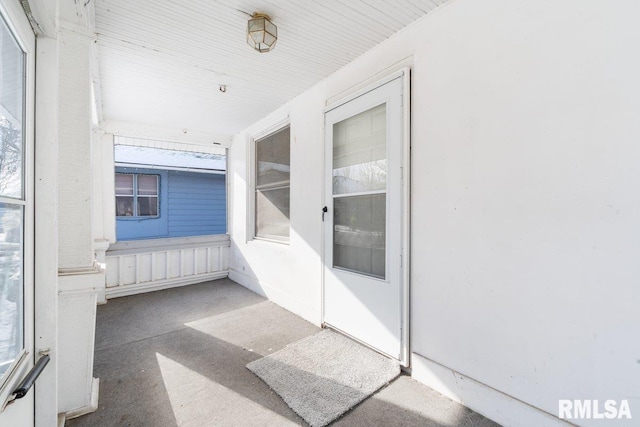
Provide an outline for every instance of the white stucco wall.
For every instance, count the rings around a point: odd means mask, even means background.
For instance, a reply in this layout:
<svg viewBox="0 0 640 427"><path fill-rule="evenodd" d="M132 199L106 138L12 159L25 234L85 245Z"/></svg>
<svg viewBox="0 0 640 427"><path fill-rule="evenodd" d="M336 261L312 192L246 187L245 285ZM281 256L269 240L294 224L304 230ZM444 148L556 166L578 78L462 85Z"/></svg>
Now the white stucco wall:
<svg viewBox="0 0 640 427"><path fill-rule="evenodd" d="M633 0L621 0L606 4L575 0L558 1L455 0L386 41L250 129L236 136L229 154L231 259L231 277L312 321L320 321L323 105L404 61L412 63L412 351L414 355L414 376L500 422L516 425L550 425L558 411L558 399L628 399L635 418L640 417L640 342L638 338L640 287L636 286L639 275L640 159L640 57L637 53L640 37L640 4ZM248 135L290 112L291 118L291 246L246 241ZM579 420L582 425L601 425L599 420Z"/></svg>

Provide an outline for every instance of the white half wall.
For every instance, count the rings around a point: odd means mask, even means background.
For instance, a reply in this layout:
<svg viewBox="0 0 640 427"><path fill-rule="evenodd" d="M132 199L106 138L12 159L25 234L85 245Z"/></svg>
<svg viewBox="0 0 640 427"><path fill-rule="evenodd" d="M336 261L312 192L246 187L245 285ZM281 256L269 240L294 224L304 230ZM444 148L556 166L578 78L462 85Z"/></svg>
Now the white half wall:
<svg viewBox="0 0 640 427"><path fill-rule="evenodd" d="M105 255L106 273L106 298L113 298L192 284L227 277L229 262L229 235L216 235L125 241L111 245Z"/></svg>
<svg viewBox="0 0 640 427"><path fill-rule="evenodd" d="M640 2L624 0L603 4L590 1L456 0L442 7L375 48L235 138L229 153L231 259L230 277L317 324L320 317L323 106L406 64L412 67L412 226L411 232L412 352L441 368L415 377L438 388L437 376L454 372L479 385L476 392L457 397L468 406L506 424L535 425L528 421L533 410L542 418L558 416L558 399L628 399L632 413L640 418L640 369L639 310L640 196L640 56L636 54L640 39ZM291 245L251 241L248 224L248 136L289 114L291 123ZM602 425L600 420L572 420L584 426ZM502 398L488 400L481 390L496 391Z"/></svg>

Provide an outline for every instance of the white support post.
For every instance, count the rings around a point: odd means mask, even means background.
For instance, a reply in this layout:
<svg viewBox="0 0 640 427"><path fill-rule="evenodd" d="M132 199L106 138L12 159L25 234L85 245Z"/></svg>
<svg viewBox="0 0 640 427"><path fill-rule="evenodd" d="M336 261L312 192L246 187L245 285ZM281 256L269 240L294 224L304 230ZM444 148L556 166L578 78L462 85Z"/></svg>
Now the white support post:
<svg viewBox="0 0 640 427"><path fill-rule="evenodd" d="M93 13L93 2L77 2L73 0L58 0L59 28L57 41L59 60L57 65L58 77L58 154L57 158L58 186L58 251L59 357L58 412L66 413L68 418L96 410L97 392L96 381L93 377L93 366L96 308L98 295L105 286L104 270L96 259L96 249L101 245L94 243L96 226L93 216L94 206L94 173L92 166L95 162L92 141L91 51L97 35L92 31Z"/></svg>

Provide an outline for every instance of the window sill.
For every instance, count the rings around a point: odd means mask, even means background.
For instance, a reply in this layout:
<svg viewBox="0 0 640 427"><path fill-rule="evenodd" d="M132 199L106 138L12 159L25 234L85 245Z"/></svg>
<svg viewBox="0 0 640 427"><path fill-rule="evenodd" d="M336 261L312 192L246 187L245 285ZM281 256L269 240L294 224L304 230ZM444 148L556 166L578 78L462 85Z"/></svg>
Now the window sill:
<svg viewBox="0 0 640 427"><path fill-rule="evenodd" d="M261 237L253 237L247 241L247 244L255 244L269 246L272 244L276 244L281 246L288 247L290 246L290 241L286 241Z"/></svg>
<svg viewBox="0 0 640 427"><path fill-rule="evenodd" d="M116 220L134 221L147 220L159 219L161 217L159 216L116 216Z"/></svg>

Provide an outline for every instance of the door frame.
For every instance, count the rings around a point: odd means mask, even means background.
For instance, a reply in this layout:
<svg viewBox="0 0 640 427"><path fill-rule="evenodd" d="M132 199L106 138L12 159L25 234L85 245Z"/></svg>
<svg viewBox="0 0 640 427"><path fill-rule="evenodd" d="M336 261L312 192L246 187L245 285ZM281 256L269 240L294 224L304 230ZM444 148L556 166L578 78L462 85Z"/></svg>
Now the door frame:
<svg viewBox="0 0 640 427"><path fill-rule="evenodd" d="M326 173L326 134L329 130L326 125L326 113L339 107L384 85L398 78L402 78L402 95L401 93L403 115L402 120L402 199L402 231L400 247L401 251L401 282L400 286L401 298L401 341L400 364L405 367L410 367L410 268L410 250L411 246L410 237L410 209L411 203L410 199L411 155L411 89L410 84L411 69L407 66L393 72L369 85L335 101L325 107L323 111L323 149L322 168L323 178ZM325 247L327 243L325 237L325 223L322 221L321 234L321 260L322 264L321 283L321 322L323 327L328 327L325 323L325 270L326 266ZM322 205L324 205L329 189L326 188L324 177L322 181Z"/></svg>
<svg viewBox="0 0 640 427"><path fill-rule="evenodd" d="M19 2L10 2L2 0L0 4L0 12L4 18L7 25L25 55L24 68L25 73L24 90L24 112L23 159L24 199L23 260L24 318L23 331L26 350L20 354L10 374L3 383L5 389L0 392L0 415L5 404L11 395L14 388L34 364L35 360L35 320L35 227L35 177L34 173L35 165L35 73L36 37ZM34 391L30 391L32 401L35 405Z"/></svg>

